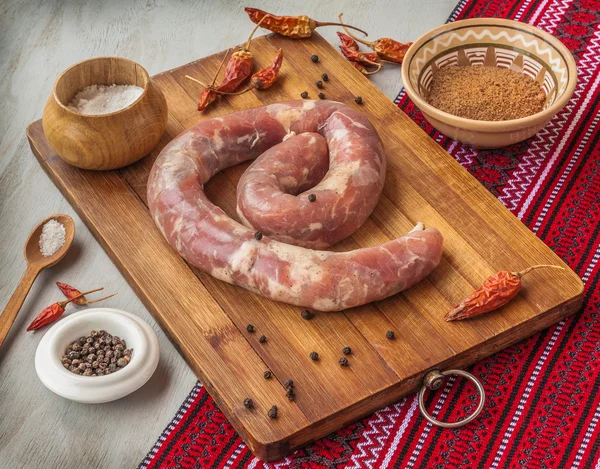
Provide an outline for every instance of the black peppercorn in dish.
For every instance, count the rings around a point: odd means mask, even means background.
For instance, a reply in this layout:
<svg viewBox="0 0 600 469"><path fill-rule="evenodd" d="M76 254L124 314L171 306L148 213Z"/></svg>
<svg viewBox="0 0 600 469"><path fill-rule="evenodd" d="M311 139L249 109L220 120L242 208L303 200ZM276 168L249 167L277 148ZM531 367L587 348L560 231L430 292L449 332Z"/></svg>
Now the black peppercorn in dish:
<svg viewBox="0 0 600 469"><path fill-rule="evenodd" d="M127 347L125 341L117 336L113 336L102 330L99 331L92 331L88 337L81 337L70 344L61 359L64 368L76 374L84 376L101 376L108 375L121 369L128 365L131 360L133 349Z"/></svg>

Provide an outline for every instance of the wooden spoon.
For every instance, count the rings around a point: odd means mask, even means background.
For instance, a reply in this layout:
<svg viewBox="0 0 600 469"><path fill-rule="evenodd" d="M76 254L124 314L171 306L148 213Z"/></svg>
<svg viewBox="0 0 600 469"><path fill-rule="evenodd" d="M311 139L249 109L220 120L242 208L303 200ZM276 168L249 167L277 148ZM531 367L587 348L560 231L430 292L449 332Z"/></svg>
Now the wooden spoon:
<svg viewBox="0 0 600 469"><path fill-rule="evenodd" d="M71 217L65 214L57 214L49 217L44 220L36 226L29 236L25 244L24 251L24 256L27 262L27 269L20 283L12 295L0 317L0 345L1 347L34 281L42 270L56 264L65 256L73 241L75 232L75 225ZM65 241L62 247L50 257L44 257L40 250L39 241L43 226L47 222L53 219L64 225L66 232Z"/></svg>

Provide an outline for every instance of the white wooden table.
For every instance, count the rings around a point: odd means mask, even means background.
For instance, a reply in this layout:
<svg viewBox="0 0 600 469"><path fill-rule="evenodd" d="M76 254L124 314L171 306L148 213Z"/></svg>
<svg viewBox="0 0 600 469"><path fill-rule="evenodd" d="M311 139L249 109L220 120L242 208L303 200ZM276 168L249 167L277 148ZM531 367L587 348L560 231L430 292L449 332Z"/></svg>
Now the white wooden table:
<svg viewBox="0 0 600 469"><path fill-rule="evenodd" d="M60 264L40 275L28 297L0 353L0 468L135 468L173 416L193 385L196 378L159 328L88 230L44 173L30 151L25 135L26 125L39 118L57 75L73 63L93 56L110 55L126 57L144 65L151 75L244 42L252 26L243 10L243 6L256 6L275 13L308 15L322 21L334 21L342 10L346 21L368 30L373 38L386 36L407 42L445 21L457 0L353 0L264 1L252 3L236 0L223 1L109 0L104 1L60 0L37 2L26 0L3 0L0 5L0 240L0 308L4 306L25 269L22 249L29 230L42 219L53 213L68 213L74 218L77 231L74 247ZM68 401L48 391L37 378L34 368L34 353L43 333L25 333L25 328L43 307L62 298L54 283L58 280L73 284L83 289L105 286L106 292L119 291L118 296L102 304L131 311L150 323L159 336L161 357L157 372L145 386L131 395L116 402L99 405L84 405ZM372 79L393 100L401 86L399 67L388 67ZM321 28L320 32L337 47L336 28Z"/></svg>

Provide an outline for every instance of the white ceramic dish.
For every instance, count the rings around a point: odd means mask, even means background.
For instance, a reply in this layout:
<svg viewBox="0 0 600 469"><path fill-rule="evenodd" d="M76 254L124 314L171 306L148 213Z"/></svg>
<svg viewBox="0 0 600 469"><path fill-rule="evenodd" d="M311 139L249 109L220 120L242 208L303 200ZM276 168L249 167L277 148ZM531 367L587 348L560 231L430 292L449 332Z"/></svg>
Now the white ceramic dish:
<svg viewBox="0 0 600 469"><path fill-rule="evenodd" d="M112 401L123 397L138 389L148 381L157 368L159 357L159 345L156 335L150 326L135 315L121 310L109 308L93 308L70 315L53 326L40 341L35 355L35 367L39 378L48 389L65 398L84 403L102 403ZM125 340L128 348L133 349L131 362L121 370L106 376L89 377L77 375L65 369L61 362L61 358L69 344L81 336L88 336L92 330L104 330Z"/></svg>

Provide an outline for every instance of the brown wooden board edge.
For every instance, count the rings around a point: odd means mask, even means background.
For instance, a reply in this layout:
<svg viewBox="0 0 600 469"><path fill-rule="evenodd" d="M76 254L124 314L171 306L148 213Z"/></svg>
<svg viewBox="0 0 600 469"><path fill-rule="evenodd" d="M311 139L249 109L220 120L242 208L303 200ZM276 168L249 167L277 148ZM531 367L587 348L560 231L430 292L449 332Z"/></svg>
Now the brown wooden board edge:
<svg viewBox="0 0 600 469"><path fill-rule="evenodd" d="M356 420L372 413L374 408L379 408L397 401L409 394L416 392L422 386L422 379L427 371L408 377L408 378L352 405L342 411L330 415L301 429L284 440L272 441L259 441L249 434L237 419L228 414L229 421L243 437L252 451L261 459L267 461L278 460L293 451L338 429L336 421L341 414L352 414L352 419ZM583 285L579 295L504 332L485 342L485 351L466 350L435 366L441 369L464 368L494 353L544 329L574 313L580 308L583 298ZM156 312L150 298L141 291L129 275L125 266L121 264L115 254L99 235L87 213L79 209L70 195L55 178L30 133L30 127L40 122L31 123L26 130L31 149L46 173L79 215L124 277L176 348L180 350L179 344L164 326L161 316ZM222 410L228 415L227 408L219 399L210 382L204 375L201 369L183 357Z"/></svg>
<svg viewBox="0 0 600 469"><path fill-rule="evenodd" d="M260 458L262 454L266 455L269 444L256 441L252 434L248 432L234 414L229 412L226 403L222 402L212 384L201 368L190 361L182 351L179 341L171 334L162 317L156 310L152 301L133 280L125 266L120 261L115 253L100 235L88 214L76 204L69 191L57 180L48 163L36 145L36 140L32 137L30 128L37 125L41 126L41 119L28 125L26 133L32 151L44 171L82 220L86 226L120 272L154 319L188 365L204 386L220 408L226 415L229 421L255 454ZM139 201L139 197L119 174L119 178L126 188ZM194 275L190 267L190 274ZM280 455L276 459L286 456Z"/></svg>
<svg viewBox="0 0 600 469"><path fill-rule="evenodd" d="M373 413L373 408L382 408L418 391L423 385L423 379L430 370L436 369L445 370L466 368L491 355L545 329L574 314L581 308L583 297L583 292L577 296L506 331L485 342L485 347L490 346L483 352L477 352L472 349L468 349L454 356L450 359L440 363L430 369L406 378L401 382L384 389L379 392L304 428L287 439L274 442L258 442L258 447L253 447L249 444L253 452L261 459L267 461L275 461L308 444L325 436L339 428L335 421L341 414L353 413L352 422L357 420ZM521 330L524 335L520 335Z"/></svg>

